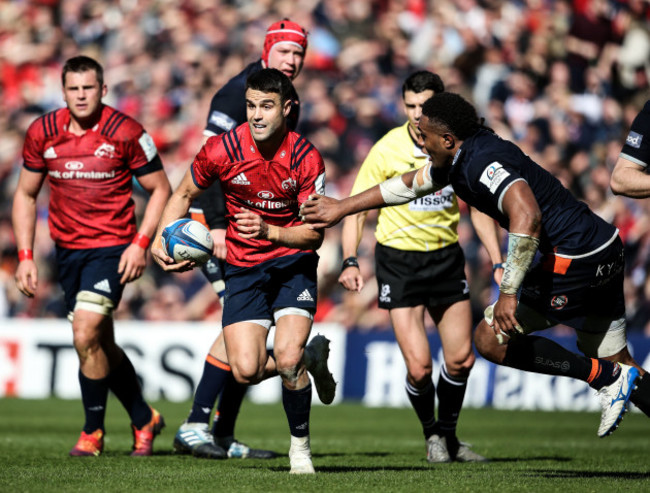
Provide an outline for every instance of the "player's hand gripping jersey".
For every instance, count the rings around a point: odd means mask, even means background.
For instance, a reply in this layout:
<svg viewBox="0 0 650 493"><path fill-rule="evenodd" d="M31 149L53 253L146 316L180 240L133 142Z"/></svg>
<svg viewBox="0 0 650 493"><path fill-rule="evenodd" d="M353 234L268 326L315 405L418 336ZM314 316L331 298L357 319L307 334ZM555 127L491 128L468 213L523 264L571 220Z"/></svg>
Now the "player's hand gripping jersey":
<svg viewBox="0 0 650 493"><path fill-rule="evenodd" d="M292 131L288 132L272 160L265 160L260 154L250 133L248 123L244 123L232 131L210 138L197 155L191 167L193 179L197 187L205 189L215 180L219 180L226 199L228 226L226 236L228 251L226 261L231 264L245 267L255 265L267 260L300 252L300 250L276 245L266 240L246 239L239 236L233 217L243 207L257 213L269 224L285 227L290 227L302 224L299 218L299 207L311 193L324 193L325 170L321 155L305 138Z"/></svg>
<svg viewBox="0 0 650 493"><path fill-rule="evenodd" d="M48 113L32 123L27 132L23 155L25 168L31 171L47 173L50 185L49 224L52 239L60 246L72 249L83 249L113 246L130 242L137 231L132 194L132 176L141 176L163 168L153 141L140 124L123 113L104 105L100 120L97 125L83 135L76 135L67 131L70 115L68 108Z"/></svg>

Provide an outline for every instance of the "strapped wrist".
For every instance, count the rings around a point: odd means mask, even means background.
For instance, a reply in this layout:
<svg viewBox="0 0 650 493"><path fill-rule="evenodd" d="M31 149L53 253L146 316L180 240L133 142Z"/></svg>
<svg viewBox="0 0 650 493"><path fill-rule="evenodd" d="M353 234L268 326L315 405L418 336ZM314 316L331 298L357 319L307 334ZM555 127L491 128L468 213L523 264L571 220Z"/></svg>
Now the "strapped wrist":
<svg viewBox="0 0 650 493"><path fill-rule="evenodd" d="M358 259L354 255L343 260L341 271L342 269L342 271L349 267L354 267L359 268Z"/></svg>
<svg viewBox="0 0 650 493"><path fill-rule="evenodd" d="M539 239L526 234L513 233L509 233L508 250L507 259L504 268L504 272L501 284L499 288L501 293L508 294L516 294L533 260L539 245Z"/></svg>
<svg viewBox="0 0 650 493"><path fill-rule="evenodd" d="M25 260L33 260L33 250L31 249L23 249L18 251L18 258L19 262L21 262Z"/></svg>
<svg viewBox="0 0 650 493"><path fill-rule="evenodd" d="M145 235L141 233L137 233L133 239L131 243L137 245L146 250L148 247L150 243L150 238Z"/></svg>

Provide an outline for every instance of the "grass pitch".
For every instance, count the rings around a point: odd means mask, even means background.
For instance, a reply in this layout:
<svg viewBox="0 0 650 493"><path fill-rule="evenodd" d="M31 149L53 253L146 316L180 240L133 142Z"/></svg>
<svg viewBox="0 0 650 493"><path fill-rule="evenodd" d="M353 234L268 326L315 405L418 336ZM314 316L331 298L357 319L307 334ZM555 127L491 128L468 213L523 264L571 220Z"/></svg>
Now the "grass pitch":
<svg viewBox="0 0 650 493"><path fill-rule="evenodd" d="M650 421L641 413L630 413L612 436L601 440L595 435L600 417L593 413L532 412L465 409L459 427L459 438L472 443L476 451L491 458L488 464L447 464L431 465L426 462L424 442L413 411L408 409L365 408L357 404L346 404L329 407L319 406L312 409L312 448L317 475L312 476L290 476L287 454L289 440L286 419L280 405L263 406L245 403L238 424L238 439L257 447L273 449L283 455L273 460L231 460L214 461L174 455L172 451L173 436L189 409L190 403L154 402L165 417L168 426L156 440L154 458L129 458L132 440L127 416L115 398L109 401L106 426L107 435L104 454L98 458L71 458L66 455L77 439L82 421L81 404L77 401L0 399L0 492L44 492L63 491L104 492L145 491L168 492L222 492L323 491L494 492L650 492Z"/></svg>

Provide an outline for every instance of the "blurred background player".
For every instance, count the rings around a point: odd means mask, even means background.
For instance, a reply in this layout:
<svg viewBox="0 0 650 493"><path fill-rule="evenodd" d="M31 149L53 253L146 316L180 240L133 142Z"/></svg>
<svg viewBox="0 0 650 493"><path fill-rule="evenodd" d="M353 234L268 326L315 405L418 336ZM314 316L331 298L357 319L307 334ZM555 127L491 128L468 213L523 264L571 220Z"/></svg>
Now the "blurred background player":
<svg viewBox="0 0 650 493"><path fill-rule="evenodd" d="M200 151L164 210L152 252L158 263L167 271L179 271L192 267L190 260L176 264L159 248L161 226L186 215L192 200L218 179L224 192L228 214L226 273L226 294L222 321L224 338L233 375L240 384L251 385L278 373L282 379L282 399L291 434L289 455L292 474L314 474L309 439L309 417L311 405L312 387L305 365L304 353L316 309L318 256L315 252L322 242L324 233L300 222L298 208L310 194L324 191L325 170L321 154L303 137L288 129L286 121L291 109L291 80L277 69L264 69L249 76L246 87L247 122L222 135L209 139ZM269 328L276 325L273 357L269 356L266 348ZM335 384L328 373L330 380L330 403L334 396Z"/></svg>
<svg viewBox="0 0 650 493"><path fill-rule="evenodd" d="M396 338L407 366L406 393L421 423L427 446L427 460L431 463L457 461L482 461L487 460L456 439L456 428L466 389L468 376L475 360L472 344L472 321L468 286L465 275L465 259L458 242L457 228L460 217L457 199L450 185L440 191L407 204L381 209L377 220L375 256L380 308L388 309ZM421 70L409 76L402 86L402 96L407 122L389 132L373 146L360 169L350 194L354 195L388 179L427 164L428 156L417 144L419 136L418 125L424 102L435 94L445 91L439 75ZM361 292L364 282L356 256L367 215L366 211L344 219L342 238L344 260L339 282L348 290ZM495 221L472 209L472 220L487 248L494 265L501 265L501 255ZM425 327L425 307L439 330L444 356L437 387L432 382L432 357ZM439 401L437 421L435 417L436 389Z"/></svg>
<svg viewBox="0 0 650 493"><path fill-rule="evenodd" d="M592 212L586 204L575 199L559 181L510 142L500 138L480 121L473 106L457 94L443 92L435 95L424 104L419 124L420 140L432 159L424 168L390 179L362 193L340 201L318 195L302 206L303 219L318 228L334 224L346 215L368 209L405 203L451 184L459 197L495 219L509 232L507 257L497 302L488 307L474 334L475 347L483 357L497 364L541 374L572 377L586 382L598 393L602 413L597 435L604 438L615 430L626 411L628 402L647 402L647 389L635 387L639 376L645 372L632 357L627 346L623 282L624 258L623 245L616 228ZM562 324L576 329L578 347L585 356L571 352L552 340L531 333ZM541 260L530 268L539 249Z"/></svg>
<svg viewBox="0 0 650 493"><path fill-rule="evenodd" d="M120 301L124 285L140 277L146 265L146 249L171 190L154 142L137 121L101 102L107 92L102 67L92 58L80 56L67 60L62 71L63 97L67 107L44 115L31 124L26 135L23 152L24 161L13 203L12 218L20 260L15 276L18 289L31 298L38 292L38 270L32 256L37 209L36 198L47 176L50 188L49 223L51 236L56 244L56 258L60 281L72 324L74 346L80 361L79 379L85 415L85 423L78 442L70 452L71 456L97 456L102 453L104 442L104 419L109 388L118 397L130 416L134 435L133 456L152 455L153 440L165 424L162 416L145 402L133 366L124 351L115 343L112 313ZM137 232L134 210L132 176L150 196L140 227Z"/></svg>
<svg viewBox="0 0 650 493"><path fill-rule="evenodd" d="M218 459L226 457L239 458L271 458L277 455L274 451L251 448L235 439L234 434L235 424L247 387L236 382L229 367L222 333L214 342L206 358L203 373L196 390L191 410L186 422L181 425L174 439L174 447L177 453L190 453L197 457ZM204 145L209 137L229 131L246 121L245 87L248 76L265 68L276 68L292 80L296 78L302 69L307 45L307 31L297 23L284 19L269 26L266 33L261 59L249 65L216 93L212 99L203 141ZM226 256L225 236L226 226L226 212L220 181L215 181L190 207L191 217L204 223L210 229L215 245L215 255L202 267L202 271L223 303L225 285L223 279L223 261ZM308 348L313 357L309 361L327 360L329 343L323 336L316 336ZM288 129L295 130L299 116L299 97L291 85L291 111L287 118ZM219 396L219 403L210 433L209 422L212 410Z"/></svg>

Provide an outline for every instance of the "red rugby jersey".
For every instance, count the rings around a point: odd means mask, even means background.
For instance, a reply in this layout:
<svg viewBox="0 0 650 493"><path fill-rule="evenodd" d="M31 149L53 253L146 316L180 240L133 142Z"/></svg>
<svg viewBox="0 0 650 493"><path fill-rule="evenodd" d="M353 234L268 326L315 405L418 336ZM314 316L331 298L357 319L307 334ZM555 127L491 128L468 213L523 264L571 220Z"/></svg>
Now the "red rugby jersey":
<svg viewBox="0 0 650 493"><path fill-rule="evenodd" d="M97 125L80 136L67 132L70 116L68 108L60 109L40 117L31 124L27 132L23 149L24 167L31 171L47 173L50 185L49 214L48 220L52 239L60 246L73 249L81 249L113 246L130 242L137 231L132 194L132 176L139 176L162 168L153 141L140 124L130 117L103 104L101 118Z"/></svg>
<svg viewBox="0 0 650 493"><path fill-rule="evenodd" d="M275 245L268 240L246 239L239 236L233 216L244 207L258 214L269 224L285 227L296 226L302 224L299 218L299 207L311 193L324 193L325 170L322 157L312 144L299 134L289 130L273 159L267 160L262 157L251 135L248 123L244 123L231 131L209 138L192 163L191 170L194 182L200 188L206 189L214 180L220 180L226 203L228 225L226 235L228 250L226 262L239 266L252 266L271 259L297 253L302 250Z"/></svg>

